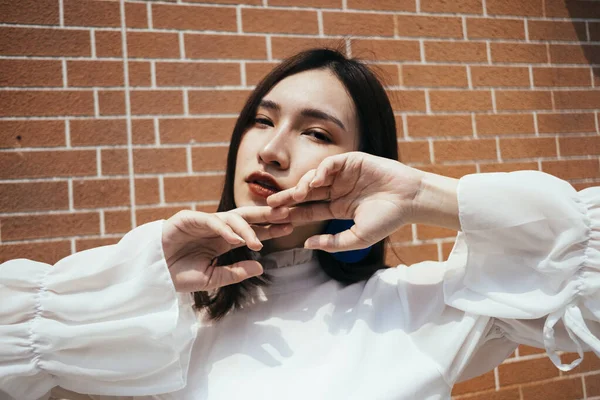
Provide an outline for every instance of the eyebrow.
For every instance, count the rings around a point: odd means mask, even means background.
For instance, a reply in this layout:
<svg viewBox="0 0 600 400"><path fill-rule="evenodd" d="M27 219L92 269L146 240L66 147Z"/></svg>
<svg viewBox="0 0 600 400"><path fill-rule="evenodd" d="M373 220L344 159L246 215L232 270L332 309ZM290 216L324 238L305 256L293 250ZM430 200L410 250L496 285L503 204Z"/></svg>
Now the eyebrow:
<svg viewBox="0 0 600 400"><path fill-rule="evenodd" d="M301 115L306 117L324 120L333 122L345 131L347 131L343 123L337 118L321 110L313 108L306 108L301 110ZM260 106L271 110L280 111L281 109L280 105L273 101L269 100L261 100Z"/></svg>

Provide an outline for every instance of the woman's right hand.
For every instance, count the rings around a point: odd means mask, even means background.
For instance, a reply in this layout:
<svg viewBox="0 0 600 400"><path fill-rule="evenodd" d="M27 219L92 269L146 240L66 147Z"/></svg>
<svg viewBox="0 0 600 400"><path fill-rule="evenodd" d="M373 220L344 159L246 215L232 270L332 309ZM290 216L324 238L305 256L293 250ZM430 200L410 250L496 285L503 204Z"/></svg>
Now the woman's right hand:
<svg viewBox="0 0 600 400"><path fill-rule="evenodd" d="M219 213L208 213L185 210L179 212L167 220L163 226L162 241L164 255L176 290L182 292L205 291L240 282L251 277L260 275L263 271L260 263L252 260L243 261L226 266L213 266L213 259L237 247L246 246L252 250L259 251L262 247L261 241L288 235L294 228L288 223L289 208L273 208L266 206L250 206Z"/></svg>

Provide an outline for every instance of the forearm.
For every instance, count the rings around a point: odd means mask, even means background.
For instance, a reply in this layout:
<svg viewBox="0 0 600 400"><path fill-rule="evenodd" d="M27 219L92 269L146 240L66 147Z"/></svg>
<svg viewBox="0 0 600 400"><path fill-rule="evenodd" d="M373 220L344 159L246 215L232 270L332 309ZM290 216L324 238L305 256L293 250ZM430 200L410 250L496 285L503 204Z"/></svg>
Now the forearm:
<svg viewBox="0 0 600 400"><path fill-rule="evenodd" d="M461 230L458 207L457 190L459 180L431 173L424 173L421 183L419 191L414 199L413 211L409 222L443 227L456 230Z"/></svg>

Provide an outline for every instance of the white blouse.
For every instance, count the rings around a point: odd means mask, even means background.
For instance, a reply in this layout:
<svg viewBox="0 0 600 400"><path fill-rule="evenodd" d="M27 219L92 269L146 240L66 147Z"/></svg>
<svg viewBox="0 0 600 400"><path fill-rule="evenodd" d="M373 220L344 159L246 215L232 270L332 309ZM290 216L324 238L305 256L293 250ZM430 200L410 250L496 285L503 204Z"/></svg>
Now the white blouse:
<svg viewBox="0 0 600 400"><path fill-rule="evenodd" d="M566 182L539 171L467 175L460 180L458 190L459 212L462 231L447 262L430 261L377 271L369 280L345 286L325 275L311 250L295 249L269 255L261 260L274 282L258 294L251 304L215 323L193 313L189 294L176 294L161 250L161 221L140 226L126 235L118 244L76 253L52 266L22 259L0 264L0 398L21 400L47 398L52 387L59 396L69 391L90 394L92 399L214 400L238 398L259 399L449 399L453 383L484 373L503 361L521 343L545 348L557 367L566 370L578 364L562 365L556 351L600 351L600 186L577 192Z"/></svg>

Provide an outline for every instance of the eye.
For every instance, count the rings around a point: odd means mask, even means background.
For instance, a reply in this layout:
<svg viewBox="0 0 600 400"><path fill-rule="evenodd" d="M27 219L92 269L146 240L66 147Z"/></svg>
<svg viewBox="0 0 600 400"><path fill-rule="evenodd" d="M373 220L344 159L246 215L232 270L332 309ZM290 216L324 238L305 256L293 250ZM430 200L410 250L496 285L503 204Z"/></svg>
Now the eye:
<svg viewBox="0 0 600 400"><path fill-rule="evenodd" d="M268 126L272 127L274 126L272 121L267 118L263 117L258 117L258 116L254 118L254 121L255 125L258 125L262 127Z"/></svg>
<svg viewBox="0 0 600 400"><path fill-rule="evenodd" d="M314 130L310 130L303 133L314 137L320 141L322 141L328 143L332 143L332 140L325 134L319 131Z"/></svg>

